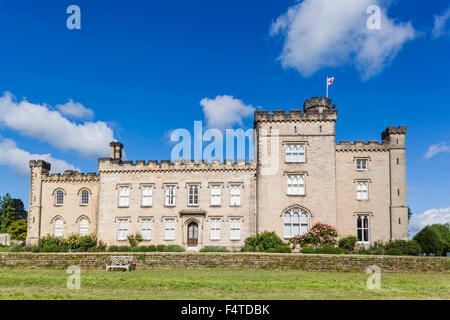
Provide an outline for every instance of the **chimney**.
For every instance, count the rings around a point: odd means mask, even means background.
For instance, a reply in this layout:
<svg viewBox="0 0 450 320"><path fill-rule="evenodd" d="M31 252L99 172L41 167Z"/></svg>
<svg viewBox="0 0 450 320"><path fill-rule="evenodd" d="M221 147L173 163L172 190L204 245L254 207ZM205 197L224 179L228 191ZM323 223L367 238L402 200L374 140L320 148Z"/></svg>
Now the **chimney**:
<svg viewBox="0 0 450 320"><path fill-rule="evenodd" d="M110 157L111 159L115 159L122 160L122 152L123 146L121 143L117 142L111 142L110 145Z"/></svg>

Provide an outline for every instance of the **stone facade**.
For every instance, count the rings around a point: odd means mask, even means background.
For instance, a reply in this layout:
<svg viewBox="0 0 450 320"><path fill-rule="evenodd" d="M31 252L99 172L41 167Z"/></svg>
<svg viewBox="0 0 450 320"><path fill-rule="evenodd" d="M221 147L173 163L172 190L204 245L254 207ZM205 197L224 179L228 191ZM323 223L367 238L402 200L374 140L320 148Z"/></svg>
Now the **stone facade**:
<svg viewBox="0 0 450 320"><path fill-rule="evenodd" d="M67 235L81 232L93 234L109 245L127 245L126 235L145 234L147 239L141 244L176 244L196 250L207 245L240 248L246 237L267 230L276 232L285 240L309 229L316 221L336 226L339 236L357 235L366 244L379 240L408 239L408 223L406 199L405 143L406 127L389 127L382 134L382 141L335 142L337 111L329 99L315 97L306 101L302 110L280 111L256 111L254 121L255 161L221 162L165 161L122 161L123 144L112 141L110 158L99 158L98 173L82 173L67 171L63 174L49 174L50 164L42 160L30 161L31 174L28 243L36 243L39 238L47 234Z"/></svg>

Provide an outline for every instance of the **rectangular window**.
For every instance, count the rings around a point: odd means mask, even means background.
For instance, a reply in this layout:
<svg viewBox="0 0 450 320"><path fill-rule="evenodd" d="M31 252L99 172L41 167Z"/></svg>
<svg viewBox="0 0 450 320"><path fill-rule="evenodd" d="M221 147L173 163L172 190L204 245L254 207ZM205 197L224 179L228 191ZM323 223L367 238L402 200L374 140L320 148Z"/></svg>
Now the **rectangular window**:
<svg viewBox="0 0 450 320"><path fill-rule="evenodd" d="M81 205L88 205L89 203L89 192L85 190L81 192Z"/></svg>
<svg viewBox="0 0 450 320"><path fill-rule="evenodd" d="M230 206L240 206L241 204L241 186L231 186L230 193Z"/></svg>
<svg viewBox="0 0 450 320"><path fill-rule="evenodd" d="M149 219L142 219L140 224L141 228L141 236L143 240L151 240L151 220Z"/></svg>
<svg viewBox="0 0 450 320"><path fill-rule="evenodd" d="M198 205L199 197L199 186L197 185L191 185L187 188L189 188L188 201L188 205L191 206L196 206Z"/></svg>
<svg viewBox="0 0 450 320"><path fill-rule="evenodd" d="M367 170L367 159L358 159L356 160L357 170Z"/></svg>
<svg viewBox="0 0 450 320"><path fill-rule="evenodd" d="M365 201L368 200L368 182L357 182L357 200Z"/></svg>
<svg viewBox="0 0 450 320"><path fill-rule="evenodd" d="M287 180L287 194L290 195L304 195L305 193L305 185L304 176L302 175L288 175Z"/></svg>
<svg viewBox="0 0 450 320"><path fill-rule="evenodd" d="M128 234L128 228L129 220L127 219L121 219L119 220L118 221L118 231L117 240L127 240Z"/></svg>
<svg viewBox="0 0 450 320"><path fill-rule="evenodd" d="M221 204L221 186L211 186L211 200L210 205L213 206L220 206Z"/></svg>
<svg viewBox="0 0 450 320"><path fill-rule="evenodd" d="M176 187L174 186L167 186L165 190L165 205L168 206L175 206L176 202Z"/></svg>
<svg viewBox="0 0 450 320"><path fill-rule="evenodd" d="M142 198L141 205L147 207L152 206L152 187L148 186L146 186L142 188Z"/></svg>
<svg viewBox="0 0 450 320"><path fill-rule="evenodd" d="M164 240L174 240L175 238L175 220L173 219L167 219L165 220L164 221Z"/></svg>
<svg viewBox="0 0 450 320"><path fill-rule="evenodd" d="M63 205L64 199L64 193L61 191L57 191L56 194L56 205Z"/></svg>
<svg viewBox="0 0 450 320"><path fill-rule="evenodd" d="M214 219L210 220L210 239L213 240L220 240L221 236L221 220L219 219Z"/></svg>
<svg viewBox="0 0 450 320"><path fill-rule="evenodd" d="M129 206L130 194L130 187L119 187L119 207L127 207Z"/></svg>
<svg viewBox="0 0 450 320"><path fill-rule="evenodd" d="M230 240L240 240L241 238L241 220L239 219L231 219L230 222Z"/></svg>
<svg viewBox="0 0 450 320"><path fill-rule="evenodd" d="M361 242L365 242L365 243L369 242L369 217L367 216L358 216L357 221L357 236L359 241Z"/></svg>
<svg viewBox="0 0 450 320"><path fill-rule="evenodd" d="M305 162L305 145L287 145L286 148L286 162L295 163L301 163Z"/></svg>

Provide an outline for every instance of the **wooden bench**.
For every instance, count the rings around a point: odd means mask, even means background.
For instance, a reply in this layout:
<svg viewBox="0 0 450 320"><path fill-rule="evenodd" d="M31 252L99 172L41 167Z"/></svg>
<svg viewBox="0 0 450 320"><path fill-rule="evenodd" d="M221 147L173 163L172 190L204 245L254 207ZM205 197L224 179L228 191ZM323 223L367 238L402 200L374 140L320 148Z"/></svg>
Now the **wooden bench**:
<svg viewBox="0 0 450 320"><path fill-rule="evenodd" d="M128 270L126 271L134 270L136 265L134 264L133 263L133 257L131 256L111 256L111 260L110 262L106 264L106 272L110 269L119 269Z"/></svg>

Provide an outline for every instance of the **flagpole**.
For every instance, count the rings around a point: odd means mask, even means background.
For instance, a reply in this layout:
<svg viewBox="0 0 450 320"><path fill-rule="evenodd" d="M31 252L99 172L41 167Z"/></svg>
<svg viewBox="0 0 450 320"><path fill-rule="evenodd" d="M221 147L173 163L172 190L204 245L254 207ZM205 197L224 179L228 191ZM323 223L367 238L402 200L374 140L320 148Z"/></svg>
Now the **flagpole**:
<svg viewBox="0 0 450 320"><path fill-rule="evenodd" d="M327 81L326 88L326 98L328 98L328 78L327 76L327 80L326 83Z"/></svg>

